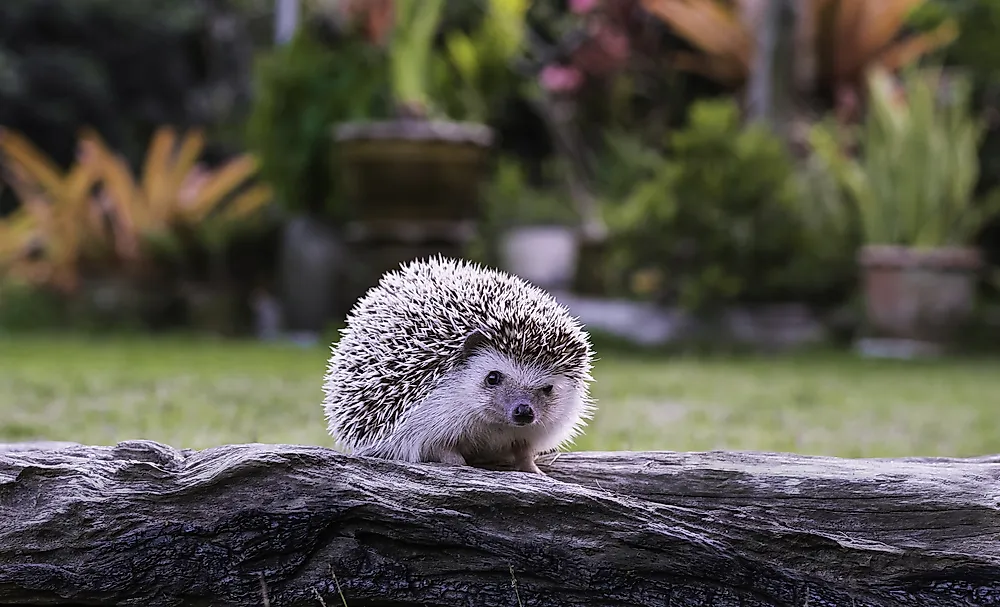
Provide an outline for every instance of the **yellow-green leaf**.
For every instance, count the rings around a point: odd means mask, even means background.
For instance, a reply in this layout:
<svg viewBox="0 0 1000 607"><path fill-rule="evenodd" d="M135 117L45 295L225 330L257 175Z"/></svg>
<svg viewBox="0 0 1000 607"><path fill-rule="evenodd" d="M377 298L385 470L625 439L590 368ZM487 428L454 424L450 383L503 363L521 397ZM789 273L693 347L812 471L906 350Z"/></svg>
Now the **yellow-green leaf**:
<svg viewBox="0 0 1000 607"><path fill-rule="evenodd" d="M265 185L257 185L238 195L228 204L221 216L228 220L235 220L244 218L258 211L273 200L273 192L271 188Z"/></svg>
<svg viewBox="0 0 1000 607"><path fill-rule="evenodd" d="M449 55L453 63L460 74L467 82L473 82L479 70L477 53L473 42L464 33L456 32L447 37L446 44Z"/></svg>
<svg viewBox="0 0 1000 607"><path fill-rule="evenodd" d="M211 176L203 187L196 195L190 206L184 211L190 220L197 221L205 216L228 195L257 171L259 162L252 155L244 155L233 159L228 162Z"/></svg>

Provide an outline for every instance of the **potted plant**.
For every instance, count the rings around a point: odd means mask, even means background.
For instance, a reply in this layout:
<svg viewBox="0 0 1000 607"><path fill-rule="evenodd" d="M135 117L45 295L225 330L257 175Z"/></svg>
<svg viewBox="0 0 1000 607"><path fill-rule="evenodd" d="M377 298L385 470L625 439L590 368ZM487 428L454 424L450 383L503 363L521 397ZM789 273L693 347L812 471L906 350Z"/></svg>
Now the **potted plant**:
<svg viewBox="0 0 1000 607"><path fill-rule="evenodd" d="M484 51L494 51L463 35L446 36L445 54L434 47L444 9L444 0L395 0L392 4L392 27L387 36L389 83L394 102L392 115L387 120L342 122L335 127L338 171L354 213L348 235L365 261L357 289L364 289L378 274L408 258L439 252L459 256L474 237L480 216L479 189L494 138L493 130L486 125L484 97L475 90L481 74L499 58L505 61L517 44L508 42L490 57ZM523 3L492 2L483 27L496 27L497 21L518 26L524 10L501 12L497 9ZM464 114L471 120L455 120L455 114Z"/></svg>
<svg viewBox="0 0 1000 607"><path fill-rule="evenodd" d="M521 165L513 159L501 158L484 195L486 222L495 237L496 261L501 267L544 288L552 290L565 290L571 288L576 271L579 252L578 218L570 197L559 189L535 187L527 182Z"/></svg>
<svg viewBox="0 0 1000 607"><path fill-rule="evenodd" d="M997 196L978 201L973 195L979 172L978 149L984 128L969 112L970 87L964 76L933 70L909 70L899 79L880 69L868 74L869 109L858 136L860 159L848 155L828 124L815 127L810 135L813 149L840 182L856 210L864 243L856 255L862 278L864 306L869 338L860 344L864 350L873 346L905 349L904 355L940 351L974 312L976 277L983 264L979 249L970 244L981 226L997 210Z"/></svg>
<svg viewBox="0 0 1000 607"><path fill-rule="evenodd" d="M196 129L181 136L172 128L164 125L155 131L138 175L134 174L125 159L88 128L81 133L76 163L63 175L55 163L19 133L0 130L0 150L6 156L2 168L22 205L0 225L0 235L7 246L0 249L0 271L57 292L74 301L76 312L116 323L126 318L152 326L161 324L178 298L191 313L205 303L225 309L236 297L224 280L199 280L188 273L184 259L201 249L221 249L227 235L232 235L271 202L271 189L254 181L258 161L247 153L232 157L213 169L198 163L204 144L204 134Z"/></svg>

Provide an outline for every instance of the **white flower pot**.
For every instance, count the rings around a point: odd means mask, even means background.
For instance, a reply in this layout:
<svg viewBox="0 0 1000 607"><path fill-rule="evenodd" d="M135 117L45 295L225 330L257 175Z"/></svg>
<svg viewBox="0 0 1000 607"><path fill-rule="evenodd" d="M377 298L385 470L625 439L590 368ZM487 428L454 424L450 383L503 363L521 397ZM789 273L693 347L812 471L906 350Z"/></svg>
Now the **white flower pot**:
<svg viewBox="0 0 1000 607"><path fill-rule="evenodd" d="M559 290L568 289L572 283L575 273L578 256L578 237L574 227L558 225L518 226L507 231L502 238L500 252L504 269L529 281L544 289Z"/></svg>

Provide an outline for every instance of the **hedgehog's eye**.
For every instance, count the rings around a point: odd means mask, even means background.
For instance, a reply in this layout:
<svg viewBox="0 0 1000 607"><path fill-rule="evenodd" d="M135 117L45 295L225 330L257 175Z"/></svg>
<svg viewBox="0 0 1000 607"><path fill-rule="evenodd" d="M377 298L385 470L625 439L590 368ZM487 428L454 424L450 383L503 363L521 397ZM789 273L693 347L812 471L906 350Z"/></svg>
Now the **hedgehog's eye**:
<svg viewBox="0 0 1000 607"><path fill-rule="evenodd" d="M549 395L552 393L553 389L553 385L549 384L542 387L541 390L544 394Z"/></svg>
<svg viewBox="0 0 1000 607"><path fill-rule="evenodd" d="M487 385L494 386L498 385L501 381L503 376L499 371L492 371L487 374L486 380Z"/></svg>

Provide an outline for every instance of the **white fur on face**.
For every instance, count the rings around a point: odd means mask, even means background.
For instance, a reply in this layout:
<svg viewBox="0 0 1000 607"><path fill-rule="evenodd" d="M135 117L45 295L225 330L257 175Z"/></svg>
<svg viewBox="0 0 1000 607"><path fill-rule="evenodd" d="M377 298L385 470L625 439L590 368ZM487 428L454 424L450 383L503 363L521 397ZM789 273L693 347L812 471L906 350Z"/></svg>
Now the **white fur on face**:
<svg viewBox="0 0 1000 607"><path fill-rule="evenodd" d="M440 461L444 454L456 452L471 461L507 461L515 444L526 445L533 454L561 447L578 434L593 411L586 385L537 367L517 363L488 347L471 356L465 365L448 374L428 396L412 408L390 436L376 449L382 456L410 461ZM535 419L530 425L517 426L512 423L503 407L502 390L519 390L532 393ZM492 370L503 374L503 388L487 386L486 377ZM552 385L552 392L546 396L540 389L547 385Z"/></svg>

